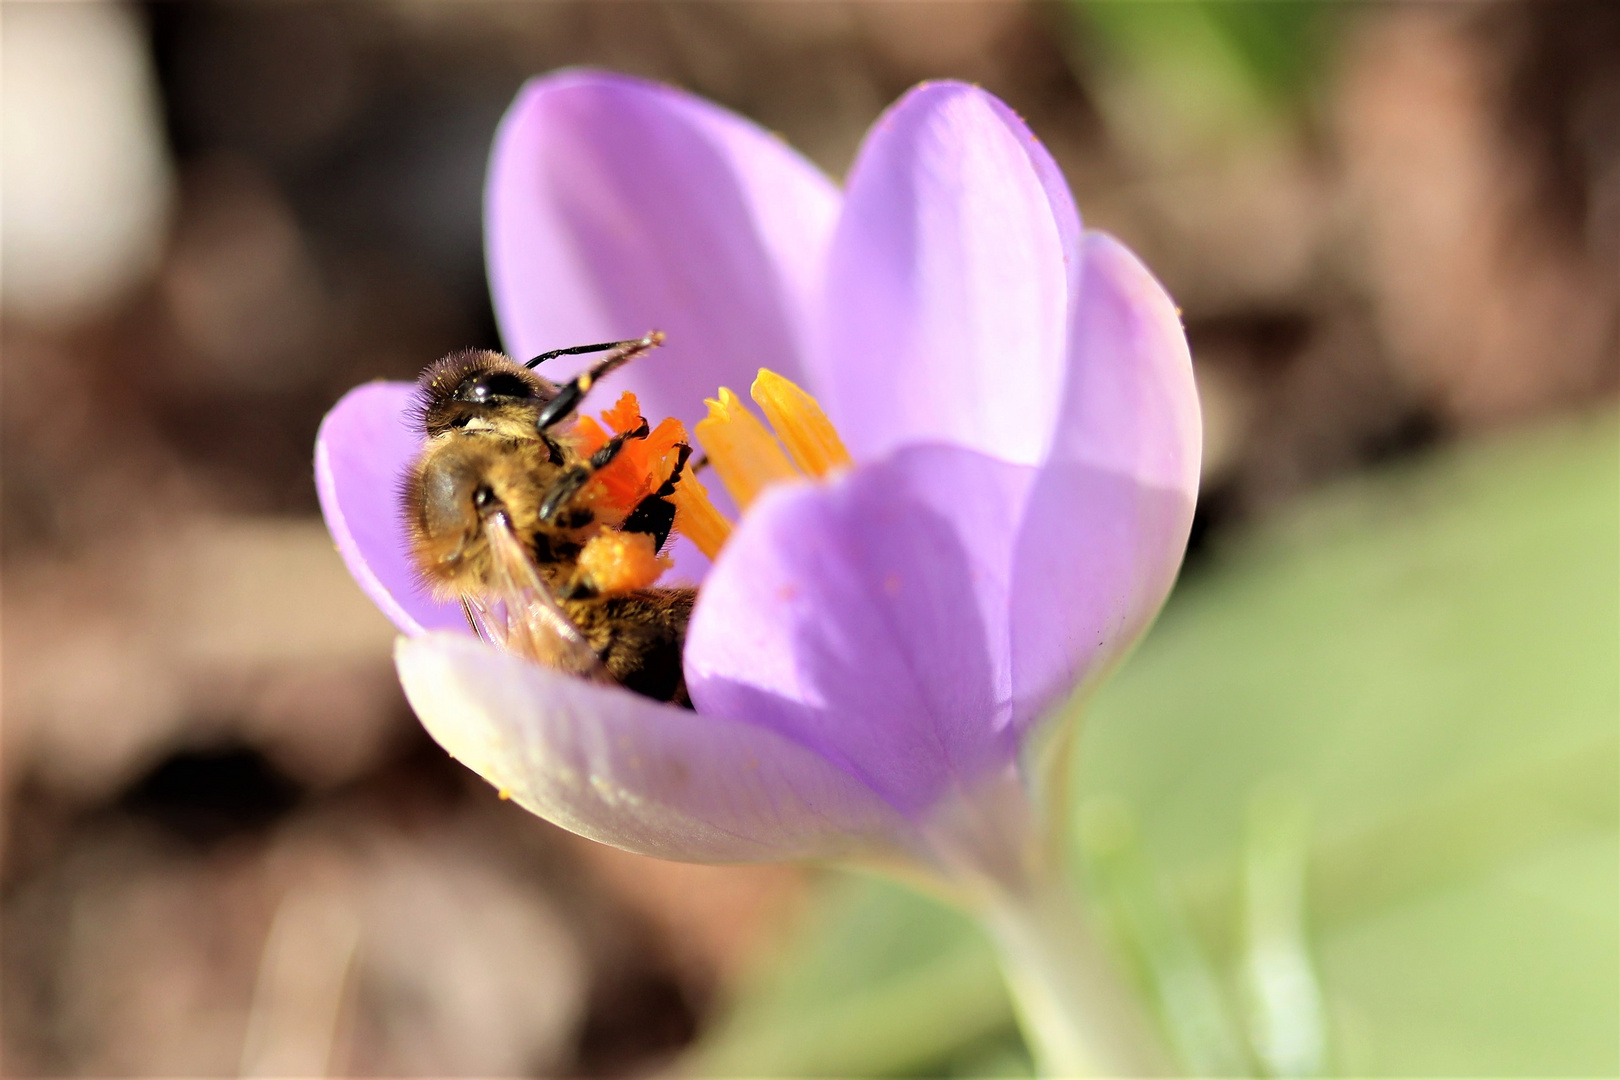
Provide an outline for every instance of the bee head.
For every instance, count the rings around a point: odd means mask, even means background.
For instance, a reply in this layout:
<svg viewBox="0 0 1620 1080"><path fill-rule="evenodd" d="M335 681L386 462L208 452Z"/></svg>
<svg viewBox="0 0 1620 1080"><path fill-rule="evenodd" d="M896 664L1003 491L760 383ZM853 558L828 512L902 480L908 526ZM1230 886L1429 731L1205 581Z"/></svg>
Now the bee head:
<svg viewBox="0 0 1620 1080"><path fill-rule="evenodd" d="M524 527L536 520L545 482L555 471L538 441L514 448L489 439L453 439L431 442L417 466L405 477L400 494L414 561L429 587L448 596L467 590L487 572L488 548L486 530L489 517L499 514Z"/></svg>
<svg viewBox="0 0 1620 1080"><path fill-rule="evenodd" d="M488 350L470 350L446 356L426 369L418 381L419 395L416 418L429 438L481 421L483 426L498 428L510 424L532 432L539 410L557 396L557 386L505 356Z"/></svg>

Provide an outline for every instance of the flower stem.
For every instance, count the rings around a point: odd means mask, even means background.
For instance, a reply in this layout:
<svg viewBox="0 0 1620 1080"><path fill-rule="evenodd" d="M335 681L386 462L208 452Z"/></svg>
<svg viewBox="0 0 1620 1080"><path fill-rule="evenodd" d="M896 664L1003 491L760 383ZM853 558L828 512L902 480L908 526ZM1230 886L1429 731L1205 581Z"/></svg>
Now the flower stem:
<svg viewBox="0 0 1620 1080"><path fill-rule="evenodd" d="M1137 997L1121 978L1114 961L1093 934L1075 895L1061 880L1036 882L1031 889L1000 897L981 913L988 931L998 948L1003 969L1025 1036L1042 1077L1129 1077L1165 1075L1168 1066L1146 1019L1137 1006Z"/></svg>

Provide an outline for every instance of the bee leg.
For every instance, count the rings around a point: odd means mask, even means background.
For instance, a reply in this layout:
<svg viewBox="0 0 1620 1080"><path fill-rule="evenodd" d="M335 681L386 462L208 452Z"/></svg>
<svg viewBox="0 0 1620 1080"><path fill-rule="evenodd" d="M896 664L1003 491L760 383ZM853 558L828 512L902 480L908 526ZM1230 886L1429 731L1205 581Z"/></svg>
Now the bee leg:
<svg viewBox="0 0 1620 1080"><path fill-rule="evenodd" d="M663 550L673 526L676 510L670 498L674 493L676 483L692 452L690 444L682 443L678 445L678 459L668 478L656 491L643 498L636 506L620 527L621 532L643 533L652 536L655 550Z"/></svg>
<svg viewBox="0 0 1620 1080"><path fill-rule="evenodd" d="M555 465L561 465L565 463L565 456L561 445L547 433L543 431L540 433L542 444L546 447L549 463Z"/></svg>
<svg viewBox="0 0 1620 1080"><path fill-rule="evenodd" d="M620 527L620 532L648 534L652 539L655 551L661 551L666 543L673 527L676 511L674 504L667 499L654 495L648 495L639 502Z"/></svg>
<svg viewBox="0 0 1620 1080"><path fill-rule="evenodd" d="M596 382L624 364L662 343L663 333L654 330L643 338L632 341L580 347L538 357L531 364L537 363L550 356L570 352L586 352L612 348L612 352L562 387L556 397L542 408L536 420L536 427L543 432L573 413Z"/></svg>
<svg viewBox="0 0 1620 1080"><path fill-rule="evenodd" d="M637 428L614 436L591 456L585 465L575 466L561 473L546 491L539 506L539 515L542 520L554 524L568 504L596 472L608 466L616 457L627 440L646 438L650 432L644 417Z"/></svg>
<svg viewBox="0 0 1620 1080"><path fill-rule="evenodd" d="M470 601L464 596L461 600L461 604L466 621L472 633L482 641L489 643L487 638L474 615Z"/></svg>

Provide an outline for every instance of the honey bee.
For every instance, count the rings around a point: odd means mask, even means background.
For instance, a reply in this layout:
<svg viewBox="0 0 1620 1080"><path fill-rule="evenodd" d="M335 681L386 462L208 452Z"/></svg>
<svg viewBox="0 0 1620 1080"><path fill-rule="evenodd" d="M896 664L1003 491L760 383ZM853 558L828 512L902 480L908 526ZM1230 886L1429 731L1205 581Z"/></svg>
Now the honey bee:
<svg viewBox="0 0 1620 1080"><path fill-rule="evenodd" d="M645 458L650 427L639 415L591 450L575 413L598 380L662 343L661 332L638 339L558 349L521 364L498 352L470 350L445 357L422 372L415 418L427 440L405 479L401 493L411 555L423 582L439 599L460 600L475 633L549 667L602 682L612 682L657 700L690 707L680 660L696 589L649 587L667 561L661 557L675 521L674 488L692 450L674 420L658 427L668 445L648 466L652 480L609 491L610 466L639 441ZM572 381L560 385L538 375L533 368L558 356L607 353Z"/></svg>

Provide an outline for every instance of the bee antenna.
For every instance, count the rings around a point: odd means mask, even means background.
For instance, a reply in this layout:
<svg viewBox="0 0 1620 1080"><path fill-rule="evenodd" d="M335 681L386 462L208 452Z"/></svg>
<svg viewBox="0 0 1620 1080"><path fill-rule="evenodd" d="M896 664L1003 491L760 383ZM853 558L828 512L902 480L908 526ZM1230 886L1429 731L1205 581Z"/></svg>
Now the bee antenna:
<svg viewBox="0 0 1620 1080"><path fill-rule="evenodd" d="M562 387L555 398L543 407L536 421L537 429L544 431L559 422L574 411L596 382L623 364L662 343L665 337L661 331L651 331L643 338L629 341L577 347L559 353L613 350L610 355L592 364L590 368ZM542 361L548 356L558 354L545 354L530 364Z"/></svg>
<svg viewBox="0 0 1620 1080"><path fill-rule="evenodd" d="M532 369L549 360L562 356L596 353L646 343L646 338L630 341L618 341L576 346L554 350L538 355L525 363L524 367Z"/></svg>

